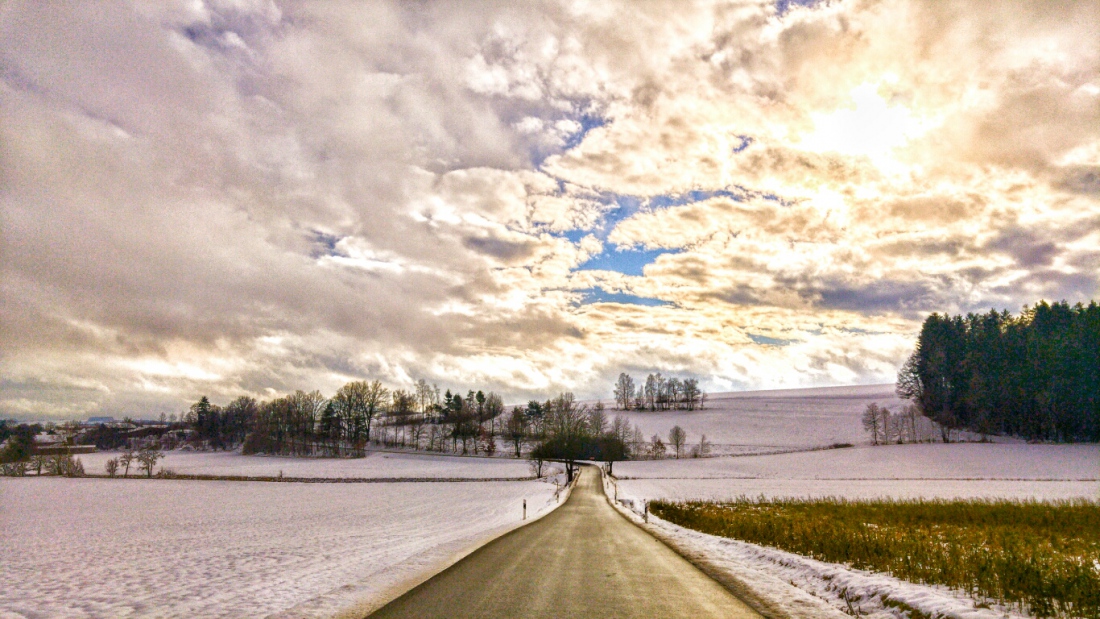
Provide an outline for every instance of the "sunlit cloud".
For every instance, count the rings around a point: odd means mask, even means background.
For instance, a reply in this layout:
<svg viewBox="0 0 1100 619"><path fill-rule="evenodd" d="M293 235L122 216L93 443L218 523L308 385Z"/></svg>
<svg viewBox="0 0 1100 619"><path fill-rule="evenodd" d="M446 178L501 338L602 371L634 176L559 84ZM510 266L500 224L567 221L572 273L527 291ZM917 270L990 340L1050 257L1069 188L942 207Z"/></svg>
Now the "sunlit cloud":
<svg viewBox="0 0 1100 619"><path fill-rule="evenodd" d="M800 149L821 153L838 153L844 155L869 157L879 168L889 168L894 171L901 171L905 169L901 163L893 160L891 156L895 150L924 135L936 125L936 121L919 117L912 110L901 104L892 104L879 93L881 89L897 83L897 78L893 77L881 86L869 83L860 84L850 92L851 104L831 112L810 112L814 129L800 138L795 145Z"/></svg>
<svg viewBox="0 0 1100 619"><path fill-rule="evenodd" d="M0 339L0 416L146 415L179 411L200 395L269 397L299 388L332 392L348 379L376 378L398 387L422 377L446 387L494 389L517 401L566 389L585 397L606 396L618 371L698 375L709 390L890 382L926 313L1011 308L1043 298L1079 301L1100 296L1100 13L1100 3L884 1L640 3L536 3L520 7L390 3L120 2L102 4L9 2L0 7Z"/></svg>

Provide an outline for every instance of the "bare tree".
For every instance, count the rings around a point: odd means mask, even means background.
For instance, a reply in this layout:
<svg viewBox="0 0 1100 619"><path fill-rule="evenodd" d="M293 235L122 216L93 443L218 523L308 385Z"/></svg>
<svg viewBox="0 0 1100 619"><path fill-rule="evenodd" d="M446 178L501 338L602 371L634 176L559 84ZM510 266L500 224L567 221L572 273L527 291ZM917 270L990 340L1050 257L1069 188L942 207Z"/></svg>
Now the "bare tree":
<svg viewBox="0 0 1100 619"><path fill-rule="evenodd" d="M689 378L684 380L682 384L683 394L683 402L688 411L693 411L697 407L701 393L698 384L698 380L694 378Z"/></svg>
<svg viewBox="0 0 1100 619"><path fill-rule="evenodd" d="M29 467L30 468L35 470L36 475L41 475L43 467L47 464L47 457L40 454L35 454L31 456Z"/></svg>
<svg viewBox="0 0 1100 619"><path fill-rule="evenodd" d="M918 420L922 416L919 406L914 403L910 403L903 408L900 416L905 419L910 441L914 443L920 442L921 440L918 430Z"/></svg>
<svg viewBox="0 0 1100 619"><path fill-rule="evenodd" d="M146 471L147 477L151 478L154 468L158 460L162 458L163 454L157 449L150 447L151 448L142 449L137 456L141 470Z"/></svg>
<svg viewBox="0 0 1100 619"><path fill-rule="evenodd" d="M523 408L515 406L507 422L505 431L507 438L513 442L516 458L521 457L521 450L522 444L527 432L527 416Z"/></svg>
<svg viewBox="0 0 1100 619"><path fill-rule="evenodd" d="M710 452L711 448L711 444L706 438L705 434L701 435L699 443L692 448L692 457L697 458L707 456Z"/></svg>
<svg viewBox="0 0 1100 619"><path fill-rule="evenodd" d="M687 439L687 434L680 426L676 425L671 428L668 435L669 443L673 448L676 458L680 458Z"/></svg>
<svg viewBox="0 0 1100 619"><path fill-rule="evenodd" d="M105 470L109 477L115 477L117 474L119 466L119 458L113 458L108 460L105 464Z"/></svg>
<svg viewBox="0 0 1100 619"><path fill-rule="evenodd" d="M288 408L290 425L297 437L297 441L292 442L294 451L299 454L308 454L315 451L316 431L322 412L327 401L319 391L307 392L299 390L286 397Z"/></svg>
<svg viewBox="0 0 1100 619"><path fill-rule="evenodd" d="M900 414L893 414L889 416L887 426L896 443L901 444L907 441L907 436L908 424L906 418Z"/></svg>
<svg viewBox="0 0 1100 619"><path fill-rule="evenodd" d="M588 422L590 430L593 434L597 436L605 434L607 430L607 419L602 402L598 402L595 406L589 413Z"/></svg>
<svg viewBox="0 0 1100 619"><path fill-rule="evenodd" d="M372 423L376 416L384 410L389 396L389 390L383 387L380 381L376 380L371 382L361 381L350 382L339 389L334 399L338 412L341 416L348 434L348 438L352 443L357 452L361 452L362 442L369 442Z"/></svg>
<svg viewBox="0 0 1100 619"><path fill-rule="evenodd" d="M391 398L392 402L388 415L395 430L394 443L398 442L397 435L397 431L400 430L400 442L401 446L405 446L406 429L411 422L411 418L415 412L415 408L417 403L415 394L402 389L393 390Z"/></svg>
<svg viewBox="0 0 1100 619"><path fill-rule="evenodd" d="M438 388L428 384L423 378L416 381L414 390L418 409L423 414L429 413L432 407L438 399Z"/></svg>
<svg viewBox="0 0 1100 619"><path fill-rule="evenodd" d="M658 434L654 434L651 438L650 443L650 456L655 459L663 458L666 454L666 448L664 442Z"/></svg>
<svg viewBox="0 0 1100 619"><path fill-rule="evenodd" d="M652 411L656 410L658 395L658 379L652 374L647 376L644 388L645 406Z"/></svg>
<svg viewBox="0 0 1100 619"><path fill-rule="evenodd" d="M129 469L135 458L135 454L133 450L128 449L118 458L120 463L124 468L124 477L128 477L128 473Z"/></svg>
<svg viewBox="0 0 1100 619"><path fill-rule="evenodd" d="M484 417L490 421L490 427L489 434L493 438L496 434L496 419L503 416L505 410L505 406L502 397L494 392L490 392L487 396L484 403Z"/></svg>
<svg viewBox="0 0 1100 619"><path fill-rule="evenodd" d="M882 421L882 409L875 403L869 403L862 416L862 424L864 429L871 434L873 445L880 445L880 438L883 434Z"/></svg>
<svg viewBox="0 0 1100 619"><path fill-rule="evenodd" d="M621 373L615 385L614 394L616 405L620 410L625 410L630 408L635 394L635 384L633 378L625 373Z"/></svg>

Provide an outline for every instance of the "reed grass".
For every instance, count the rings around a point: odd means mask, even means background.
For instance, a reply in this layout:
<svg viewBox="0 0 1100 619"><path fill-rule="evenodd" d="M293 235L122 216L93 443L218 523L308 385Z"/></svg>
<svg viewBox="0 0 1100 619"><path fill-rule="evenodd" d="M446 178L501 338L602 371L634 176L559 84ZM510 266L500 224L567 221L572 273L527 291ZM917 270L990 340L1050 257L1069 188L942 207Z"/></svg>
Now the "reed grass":
<svg viewBox="0 0 1100 619"><path fill-rule="evenodd" d="M1009 605L1037 617L1075 617L1100 619L1100 504L1086 500L1051 502L993 500L852 501L841 499L741 499L730 502L652 502L651 512L668 521L695 530L782 549L827 562L842 563L858 569L884 572L911 582L943 585L961 590L978 599Z"/></svg>

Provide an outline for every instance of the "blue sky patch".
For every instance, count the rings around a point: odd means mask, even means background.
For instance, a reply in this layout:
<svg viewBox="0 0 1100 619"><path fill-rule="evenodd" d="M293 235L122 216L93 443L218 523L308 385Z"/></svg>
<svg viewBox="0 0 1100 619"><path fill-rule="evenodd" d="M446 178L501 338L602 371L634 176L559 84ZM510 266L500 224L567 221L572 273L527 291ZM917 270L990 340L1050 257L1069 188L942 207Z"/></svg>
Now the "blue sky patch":
<svg viewBox="0 0 1100 619"><path fill-rule="evenodd" d="M667 253L676 253L676 250L658 249L651 250L615 249L606 249L602 253L590 259L581 265L577 270L603 270L619 272L625 275L641 276L645 266L654 262L658 256Z"/></svg>
<svg viewBox="0 0 1100 619"><path fill-rule="evenodd" d="M679 206L707 200L717 197L726 197L736 201L742 201L745 196L744 192L723 189L711 191L695 190L676 195L671 194L656 196L650 199L645 203L652 208L665 208L675 206Z"/></svg>
<svg viewBox="0 0 1100 619"><path fill-rule="evenodd" d="M775 338L750 333L746 334L751 340L757 344L782 347L790 344L794 342L794 340Z"/></svg>
<svg viewBox="0 0 1100 619"><path fill-rule="evenodd" d="M653 307L671 305L670 303L658 299L638 296L625 293L616 293L608 292L600 288L591 288L580 291L585 295L581 304L588 304L605 302L637 305Z"/></svg>
<svg viewBox="0 0 1100 619"><path fill-rule="evenodd" d="M596 128L601 127L609 123L608 119L594 115L584 114L574 119L581 125L581 129L572 135L566 140L564 150L569 150L577 146L581 143L588 132Z"/></svg>
<svg viewBox="0 0 1100 619"><path fill-rule="evenodd" d="M336 256L345 257L347 256L335 247L342 237L330 234L317 230L311 230L310 233L313 246L310 254L313 259L329 256Z"/></svg>
<svg viewBox="0 0 1100 619"><path fill-rule="evenodd" d="M776 8L777 14L781 16L787 13L791 8L796 6L813 7L822 2L824 0L777 0L775 4Z"/></svg>

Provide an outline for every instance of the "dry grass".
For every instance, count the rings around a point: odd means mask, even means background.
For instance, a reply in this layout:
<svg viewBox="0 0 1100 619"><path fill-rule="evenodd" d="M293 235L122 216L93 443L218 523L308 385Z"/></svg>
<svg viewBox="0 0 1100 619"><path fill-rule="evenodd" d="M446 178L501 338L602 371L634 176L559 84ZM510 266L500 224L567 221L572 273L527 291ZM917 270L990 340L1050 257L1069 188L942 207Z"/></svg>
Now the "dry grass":
<svg viewBox="0 0 1100 619"><path fill-rule="evenodd" d="M1084 500L1049 503L1006 501L880 501L858 502L835 499L813 500L741 500L725 503L699 502L653 502L651 512L669 521L699 531L778 548L828 562L843 563L859 569L885 572L910 582L945 585L968 592L971 596L1017 607L1037 617L1083 617L1100 619L1100 504Z"/></svg>

